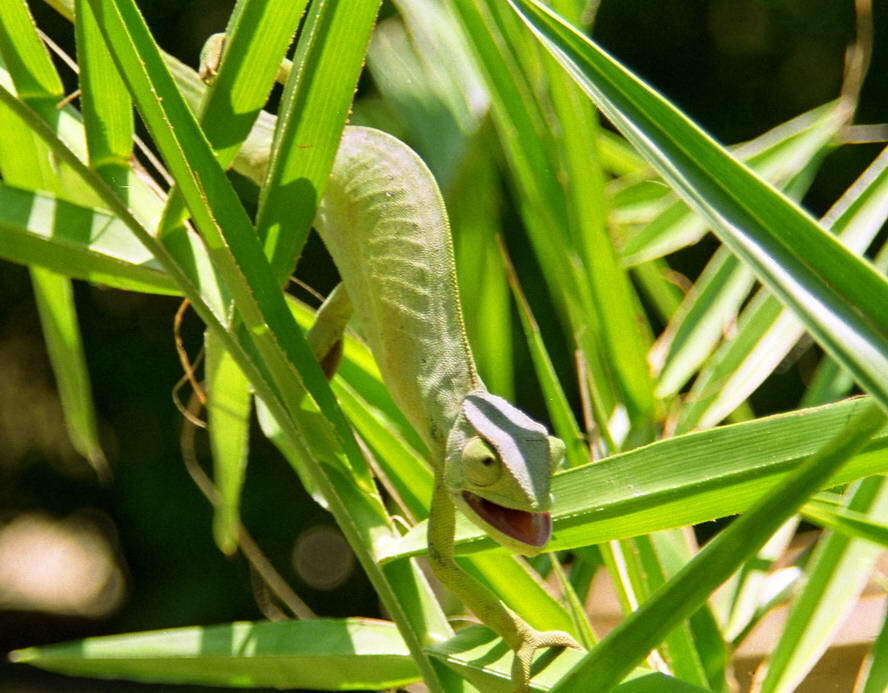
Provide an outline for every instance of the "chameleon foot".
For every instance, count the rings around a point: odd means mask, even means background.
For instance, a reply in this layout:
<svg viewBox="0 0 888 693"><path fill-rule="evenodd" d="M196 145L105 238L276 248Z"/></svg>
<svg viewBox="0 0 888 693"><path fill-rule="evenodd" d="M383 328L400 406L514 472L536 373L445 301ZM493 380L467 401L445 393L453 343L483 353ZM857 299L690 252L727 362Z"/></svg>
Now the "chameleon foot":
<svg viewBox="0 0 888 693"><path fill-rule="evenodd" d="M549 631L541 632L529 627L522 635L522 640L515 650L512 669L512 680L515 687L515 693L528 693L530 689L530 670L534 653L538 649L546 647L570 647L580 649L573 637L564 631Z"/></svg>

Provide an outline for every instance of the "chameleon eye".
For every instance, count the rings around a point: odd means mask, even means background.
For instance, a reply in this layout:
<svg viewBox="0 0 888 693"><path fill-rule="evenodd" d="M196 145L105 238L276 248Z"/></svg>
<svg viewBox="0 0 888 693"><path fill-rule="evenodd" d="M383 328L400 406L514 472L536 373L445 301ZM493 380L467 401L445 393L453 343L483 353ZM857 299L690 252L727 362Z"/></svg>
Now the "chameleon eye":
<svg viewBox="0 0 888 693"><path fill-rule="evenodd" d="M499 479L502 473L502 464L496 454L481 438L475 437L468 442L463 449L462 456L463 469L465 478L473 485L482 487L491 485Z"/></svg>

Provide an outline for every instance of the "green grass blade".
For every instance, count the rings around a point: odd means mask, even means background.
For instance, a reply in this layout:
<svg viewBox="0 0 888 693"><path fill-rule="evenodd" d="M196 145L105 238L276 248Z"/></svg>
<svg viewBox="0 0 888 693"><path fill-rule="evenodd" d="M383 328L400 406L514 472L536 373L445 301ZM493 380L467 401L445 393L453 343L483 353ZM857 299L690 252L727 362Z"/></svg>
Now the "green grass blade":
<svg viewBox="0 0 888 693"><path fill-rule="evenodd" d="M285 89L273 144L271 161L257 216L257 231L263 242L277 281L281 285L292 271L314 218L317 205L323 194L350 108L379 6L381 0L354 0L348 3L313 2L298 43L289 79Z"/></svg>
<svg viewBox="0 0 888 693"><path fill-rule="evenodd" d="M194 75L194 86L182 95L191 94L190 104L194 113L198 115L205 136L213 148L217 159L223 167L228 167L246 139L273 87L277 71L295 32L307 0L276 0L260 3L241 0L231 14L226 31L222 55L213 57L221 62L217 65L208 65L214 72L212 85L208 88ZM187 215L180 190L175 187L168 199L159 234L165 236L179 230ZM178 62L166 55L165 61L171 68ZM175 74L185 76L189 71L182 65ZM267 157L268 141L262 154ZM178 80L180 90L184 80Z"/></svg>
<svg viewBox="0 0 888 693"><path fill-rule="evenodd" d="M78 64L80 69L79 81L81 93L80 102L86 135L90 166L98 172L125 200L128 196L127 174L130 169L133 144L134 120L131 98L121 78L103 41L93 13L86 0L76 0L75 31Z"/></svg>
<svg viewBox="0 0 888 693"><path fill-rule="evenodd" d="M464 676L477 690L487 693L514 693L510 670L512 654L492 631L482 626L471 626L462 630L450 640L428 647L430 654ZM531 669L532 679L529 690L533 693L542 693L553 690L558 681L582 656L579 650L567 649L556 655L551 651L538 654ZM702 693L704 689L659 673L652 673L647 669L637 668L626 682L614 689L615 693ZM578 690L599 690L595 685Z"/></svg>
<svg viewBox="0 0 888 693"><path fill-rule="evenodd" d="M888 409L888 314L882 307L888 304L888 282L784 197L765 184L697 128L687 118L582 35L532 0L509 0L546 47L551 50L611 120L677 190L707 219L716 233L803 322L825 349L852 373L857 381Z"/></svg>
<svg viewBox="0 0 888 693"><path fill-rule="evenodd" d="M755 280L753 273L731 254L723 245L712 257L657 342L651 355L659 372L656 394L661 398L676 394L704 362L736 316L739 307L748 294Z"/></svg>
<svg viewBox="0 0 888 693"><path fill-rule="evenodd" d="M743 161L762 178L783 189L795 178L818 161L826 149L833 144L837 133L847 117L847 111L840 102L832 102L796 117L739 146L732 148L733 155ZM629 237L621 251L624 264L631 265L657 258L698 241L708 228L705 220L688 208L684 202L675 201L638 232Z"/></svg>
<svg viewBox="0 0 888 693"><path fill-rule="evenodd" d="M236 551L239 539L240 525L239 501L245 476L249 447L249 434L252 397L248 381L236 363L210 331L205 336L205 359L208 429L210 445L213 458L214 482L219 492L219 497L214 509L213 533L217 546L226 554L231 555Z"/></svg>
<svg viewBox="0 0 888 693"><path fill-rule="evenodd" d="M724 619L724 639L734 643L744 632L748 632L753 622L761 613L766 596L772 565L786 550L798 527L799 517L794 516L780 527L768 540L750 561L749 561L732 577L731 594L727 595Z"/></svg>
<svg viewBox="0 0 888 693"><path fill-rule="evenodd" d="M568 465L572 467L579 466L589 461L589 452L585 438L578 425L566 396L555 372L554 367L531 309L525 297L504 245L501 245L503 263L505 267L508 281L517 305L522 327L537 377L541 387L556 435L565 443Z"/></svg>
<svg viewBox="0 0 888 693"><path fill-rule="evenodd" d="M0 51L9 70L13 75L19 97L28 102L38 102L47 110L54 107L55 102L61 99L64 93L61 80L42 42L37 35L36 27L24 0L1 0L0 5Z"/></svg>
<svg viewBox="0 0 888 693"><path fill-rule="evenodd" d="M565 549L697 523L744 511L801 465L802 460L822 447L869 400L860 398L827 406L730 425L671 438L554 475L552 489L554 497L552 550ZM888 429L884 429L829 482L834 485L888 470ZM420 525L384 551L384 560L403 555L419 555L425 551L425 525ZM495 548L495 543L466 522L457 521L457 548L467 553Z"/></svg>
<svg viewBox="0 0 888 693"><path fill-rule="evenodd" d="M543 53L542 57L553 111L558 123L560 135L558 139L561 169L566 179L565 189L568 218L575 244L582 259L585 281L588 285L602 327L601 332L607 359L623 392L631 412L652 417L654 413L653 383L646 358L650 338L642 327L644 321L627 272L620 262L608 229L604 178L597 146L599 128L597 114L592 104L552 56ZM552 7L567 16L577 9L571 0L553 0Z"/></svg>
<svg viewBox="0 0 888 693"><path fill-rule="evenodd" d="M32 266L30 273L43 333L65 417L65 423L74 449L88 460L100 477L107 480L109 473L108 464L100 444L90 381L74 303L73 288L69 279L52 271Z"/></svg>
<svg viewBox="0 0 888 693"><path fill-rule="evenodd" d="M472 137L477 131L489 101L483 82L473 62L459 25L444 3L417 0L397 0L395 4L401 17L388 19L378 25L368 51L368 67L385 102L403 123L407 139L428 165L445 194L460 170Z"/></svg>
<svg viewBox="0 0 888 693"><path fill-rule="evenodd" d="M475 139L447 193L461 301L468 336L482 379L491 391L510 400L514 399L515 390L514 373L513 321L508 287L499 254L496 235L502 224L502 195L490 138L485 133Z"/></svg>
<svg viewBox="0 0 888 693"><path fill-rule="evenodd" d="M0 257L13 262L44 267L67 276L126 290L173 295L181 293L171 278L144 247L135 238L127 226L117 218L99 210L78 206L47 194L37 193L0 184ZM196 245L201 242L192 234L189 240Z"/></svg>
<svg viewBox="0 0 888 693"><path fill-rule="evenodd" d="M748 397L778 365L804 333L804 324L775 298L761 290L741 316L740 326L735 337L724 343L701 373L690 394L688 406L683 410L677 430L684 431L694 427L705 428L716 424ZM888 149L885 149L845 193L824 218L823 225L835 232L840 240L853 252L861 255L877 235L888 214Z"/></svg>
<svg viewBox="0 0 888 693"><path fill-rule="evenodd" d="M863 539L878 545L888 548L888 521L882 518L874 517L852 509L832 505L815 498L810 501L803 506L801 513L806 519L825 528L844 535L849 538Z"/></svg>
<svg viewBox="0 0 888 693"><path fill-rule="evenodd" d="M201 106L201 125L221 164L225 167L232 161L263 107L274 84L277 71L298 26L308 0L269 0L259 3L241 0L233 12L226 31L226 39L221 64L212 86L207 90Z"/></svg>
<svg viewBox="0 0 888 693"><path fill-rule="evenodd" d="M605 410L609 413L616 401L615 383L606 362L597 318L587 284L581 280L581 260L575 249L569 245L569 226L564 192L552 172L558 169L554 154L556 150L542 110L516 56L516 47L509 44L508 36L499 21L501 17L495 8L474 0L457 0L452 3L485 79L491 99L491 113L510 172L521 214L530 242L548 288L569 334L584 333L583 347L593 386Z"/></svg>
<svg viewBox="0 0 888 693"><path fill-rule="evenodd" d="M888 688L888 619L885 619L884 625L866 658L862 667L854 693L881 693Z"/></svg>
<svg viewBox="0 0 888 693"><path fill-rule="evenodd" d="M419 680L419 673L394 624L389 622L355 618L336 620L313 620L278 622L239 622L217 626L184 628L90 638L69 643L17 650L12 656L15 661L70 675L149 682L219 686L346 690L395 688Z"/></svg>
<svg viewBox="0 0 888 693"><path fill-rule="evenodd" d="M74 448L88 460L100 477L108 477L108 467L98 436L98 427L71 283L69 279L46 268L32 268L31 276L43 332L59 393L66 425ZM38 35L26 4L17 0L4 0L0 7L0 50L18 97L54 126L61 117L55 105L62 93L62 85L51 59ZM23 188L64 191L67 187L60 178L61 169L53 164L48 147L27 133L11 130L4 138L0 170L6 182ZM4 109L0 116L0 126L9 126L18 119ZM12 133L17 140L25 139L25 147L11 140ZM66 193L77 198L77 189Z"/></svg>
<svg viewBox="0 0 888 693"><path fill-rule="evenodd" d="M842 624L856 603L882 548L862 540L851 539L839 533L830 533L825 539L820 541L806 568L807 578L802 589L792 605L781 637L766 663L766 673L760 687L762 693L790 692L796 689L826 649L834 633ZM884 477L872 477L853 486L846 494L846 507L851 511L870 514L876 520L888 520L888 484Z"/></svg>
<svg viewBox="0 0 888 693"><path fill-rule="evenodd" d="M668 323L677 310L684 297L683 291L670 276L671 271L665 260L659 259L637 265L632 268L633 276L640 286L641 291L650 302L658 317L663 323Z"/></svg>
<svg viewBox="0 0 888 693"><path fill-rule="evenodd" d="M675 576L637 610L630 615L554 687L552 691L570 691L592 682L605 689L615 685L682 620L687 617L726 579L812 494L822 485L879 430L884 427L885 417L878 405L871 401L859 409L837 436L803 463L800 467L708 544Z"/></svg>

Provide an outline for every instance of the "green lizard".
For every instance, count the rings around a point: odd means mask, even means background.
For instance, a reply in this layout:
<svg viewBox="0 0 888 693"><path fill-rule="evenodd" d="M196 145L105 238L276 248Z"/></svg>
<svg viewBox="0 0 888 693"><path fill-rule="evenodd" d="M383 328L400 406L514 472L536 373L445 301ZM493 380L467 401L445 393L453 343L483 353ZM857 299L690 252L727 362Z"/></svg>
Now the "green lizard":
<svg viewBox="0 0 888 693"><path fill-rule="evenodd" d="M497 596L462 570L454 560L454 531L456 507L505 547L529 556L541 551L551 535L549 478L565 454L562 440L548 435L545 428L503 399L488 392L478 376L465 333L458 296L450 232L444 204L431 173L415 153L394 137L373 129L349 126L345 131L314 225L333 257L343 282L325 303L309 338L320 361L328 363L353 305L358 325L378 364L384 380L395 401L428 445L435 479L428 534L429 555L434 574L515 651L512 678L519 690L527 689L532 652L545 646L578 646L567 632L537 632L505 605Z"/></svg>
<svg viewBox="0 0 888 693"><path fill-rule="evenodd" d="M545 646L579 646L568 633L557 631L538 632L504 604L493 592L462 570L454 558L454 535L456 507L503 546L527 556L541 552L551 535L549 478L564 456L564 443L507 401L488 392L478 375L466 336L458 296L451 236L445 207L432 173L411 149L391 135L370 128L346 127L314 224L334 260L343 280L322 306L307 339L328 377L335 371L341 347L341 335L353 312L393 398L429 447L435 482L428 527L429 558L434 574L486 624L495 630L515 653L512 676L517 691L527 690L533 652ZM211 83L224 45L223 34L210 38L201 57L201 76Z"/></svg>

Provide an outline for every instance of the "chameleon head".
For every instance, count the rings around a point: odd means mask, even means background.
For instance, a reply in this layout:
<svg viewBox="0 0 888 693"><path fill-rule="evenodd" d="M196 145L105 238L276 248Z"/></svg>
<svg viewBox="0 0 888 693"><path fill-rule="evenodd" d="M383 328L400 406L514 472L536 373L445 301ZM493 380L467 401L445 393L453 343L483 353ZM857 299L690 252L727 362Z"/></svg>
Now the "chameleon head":
<svg viewBox="0 0 888 693"><path fill-rule="evenodd" d="M470 393L463 401L460 413L449 434L445 459L444 478L455 504L470 519L501 544L522 554L532 555L541 551L551 535L551 519L548 511L551 505L550 478L564 456L564 446L560 439L548 435L545 428L503 399L484 391Z"/></svg>

